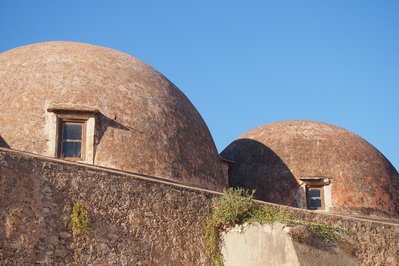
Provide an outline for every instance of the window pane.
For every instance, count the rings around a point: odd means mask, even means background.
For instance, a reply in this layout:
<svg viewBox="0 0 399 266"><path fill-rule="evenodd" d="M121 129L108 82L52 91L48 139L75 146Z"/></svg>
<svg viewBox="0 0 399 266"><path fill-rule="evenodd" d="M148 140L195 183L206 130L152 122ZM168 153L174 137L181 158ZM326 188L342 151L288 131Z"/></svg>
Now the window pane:
<svg viewBox="0 0 399 266"><path fill-rule="evenodd" d="M309 189L308 194L310 198L311 198L315 197L320 198L321 194L319 189Z"/></svg>
<svg viewBox="0 0 399 266"><path fill-rule="evenodd" d="M81 156L81 142L63 142L62 145L62 157L71 157L80 158Z"/></svg>
<svg viewBox="0 0 399 266"><path fill-rule="evenodd" d="M63 123L63 140L68 140L66 139L75 140L81 140L82 136L82 125L76 124L69 124L65 123L64 125Z"/></svg>
<svg viewBox="0 0 399 266"><path fill-rule="evenodd" d="M321 199L316 199L310 198L309 201L309 208L321 208L322 206L322 204Z"/></svg>

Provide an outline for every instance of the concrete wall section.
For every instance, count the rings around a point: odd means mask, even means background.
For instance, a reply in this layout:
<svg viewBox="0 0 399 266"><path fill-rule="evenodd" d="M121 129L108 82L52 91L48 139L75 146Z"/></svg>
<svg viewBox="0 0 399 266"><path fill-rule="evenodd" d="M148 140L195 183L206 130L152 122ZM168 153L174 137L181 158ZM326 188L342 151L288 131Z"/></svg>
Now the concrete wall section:
<svg viewBox="0 0 399 266"><path fill-rule="evenodd" d="M357 260L353 254L348 254L339 248L334 248L328 249L299 243L293 240L288 233L286 225L278 223L261 225L255 224L246 224L237 226L229 230L223 234L224 241L222 251L225 261L225 266L239 266L243 265L260 266L266 265L273 266L281 266L285 265L294 266L304 265L309 266L317 266L321 265L326 266L346 265L347 266L358 265Z"/></svg>
<svg viewBox="0 0 399 266"><path fill-rule="evenodd" d="M225 261L225 266L232 266L249 265L253 266L270 265L283 265L300 266L299 261L290 236L283 231L283 224L276 224L272 225L256 225L238 226L222 234L224 241L222 251Z"/></svg>

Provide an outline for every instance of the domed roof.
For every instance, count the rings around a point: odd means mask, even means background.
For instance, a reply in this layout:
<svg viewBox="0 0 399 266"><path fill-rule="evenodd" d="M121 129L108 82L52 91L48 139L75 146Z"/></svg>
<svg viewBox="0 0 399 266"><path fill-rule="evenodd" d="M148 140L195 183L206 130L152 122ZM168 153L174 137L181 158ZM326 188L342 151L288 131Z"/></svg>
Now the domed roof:
<svg viewBox="0 0 399 266"><path fill-rule="evenodd" d="M213 140L207 127L197 110L180 90L159 72L131 56L112 49L87 44L68 42L47 42L17 48L0 54L0 134L11 148L49 156L51 133L48 129L51 122L48 118L48 110L58 106L70 106L70 109L98 110L94 146L94 164L148 175L168 178L207 188L222 188L226 183L221 164Z"/></svg>
<svg viewBox="0 0 399 266"><path fill-rule="evenodd" d="M230 169L229 180L230 185L257 189L256 197L263 200L290 205L294 205L295 195L299 183L306 177L325 177L331 179L333 196L333 209L340 211L347 209L356 210L365 213L375 211L379 211L389 214L399 214L398 194L399 190L399 177L398 173L391 164L381 153L365 140L357 135L342 128L323 123L307 121L286 121L263 125L249 131L241 136L224 150L220 156L234 162L234 166Z"/></svg>

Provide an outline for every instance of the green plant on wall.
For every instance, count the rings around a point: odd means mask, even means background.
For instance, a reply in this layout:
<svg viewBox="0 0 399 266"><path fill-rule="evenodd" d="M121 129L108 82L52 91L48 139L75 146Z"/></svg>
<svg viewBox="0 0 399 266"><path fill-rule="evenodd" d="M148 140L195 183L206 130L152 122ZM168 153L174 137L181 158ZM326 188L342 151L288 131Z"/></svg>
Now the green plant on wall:
<svg viewBox="0 0 399 266"><path fill-rule="evenodd" d="M278 207L267 205L255 204L253 201L255 191L251 191L241 188L230 188L223 191L223 196L217 199L213 203L213 212L211 217L206 226L205 241L206 251L211 258L214 266L222 266L224 263L224 259L220 249L220 232L241 223L258 223L262 224L278 222L294 225L298 224L303 225L316 237L325 241L333 241L339 239L338 229L334 228L329 225L321 223L312 223L296 220L291 217L284 211Z"/></svg>
<svg viewBox="0 0 399 266"><path fill-rule="evenodd" d="M334 228L329 225L321 223L305 223L308 227L312 234L316 237L322 240L326 243L329 242L336 240L340 240L340 232L344 230L340 229Z"/></svg>
<svg viewBox="0 0 399 266"><path fill-rule="evenodd" d="M78 203L75 203L72 209L71 216L70 214L72 232L74 237L87 235L89 228L88 214L87 210L81 203L77 202Z"/></svg>
<svg viewBox="0 0 399 266"><path fill-rule="evenodd" d="M252 198L253 200L254 191L251 192L242 188L230 188L225 190L224 191L223 196L213 202L213 213L211 218L206 225L206 232L205 236L206 244L206 250L208 254L212 259L214 265L218 266L223 264L223 257L220 251L219 244L220 246L220 240L219 235L221 230L231 227L249 218L253 203Z"/></svg>

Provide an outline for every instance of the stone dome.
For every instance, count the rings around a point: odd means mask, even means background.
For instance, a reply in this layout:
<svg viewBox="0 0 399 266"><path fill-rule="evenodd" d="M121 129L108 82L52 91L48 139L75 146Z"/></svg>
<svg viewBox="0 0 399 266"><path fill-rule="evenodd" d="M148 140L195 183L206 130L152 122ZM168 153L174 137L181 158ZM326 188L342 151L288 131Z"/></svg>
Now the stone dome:
<svg viewBox="0 0 399 266"><path fill-rule="evenodd" d="M198 112L185 95L164 76L152 68L131 56L112 49L87 44L68 42L47 42L17 48L0 54L0 135L6 146L10 148L47 156L57 156L60 145L55 138L68 135L56 124L63 119L68 122L71 117L84 118L88 121L93 117L93 123L88 123L86 128L79 131L93 132L94 137L80 137L86 141L67 147L85 147L89 150L87 162L97 165L158 177L162 177L205 188L221 190L227 183L227 178L223 173L223 167L208 128Z"/></svg>
<svg viewBox="0 0 399 266"><path fill-rule="evenodd" d="M342 128L323 123L307 121L283 121L264 125L256 128L244 134L232 143L221 153L222 157L235 163L229 168L229 185L256 189L255 197L261 200L293 206L306 208L308 201L304 196L306 188L313 184L317 187L325 186L324 194L329 194L330 199L326 199L327 210L334 212L347 212L363 214L380 214L388 216L397 216L399 212L399 177L398 173L388 160L375 148L365 140L357 135Z"/></svg>

